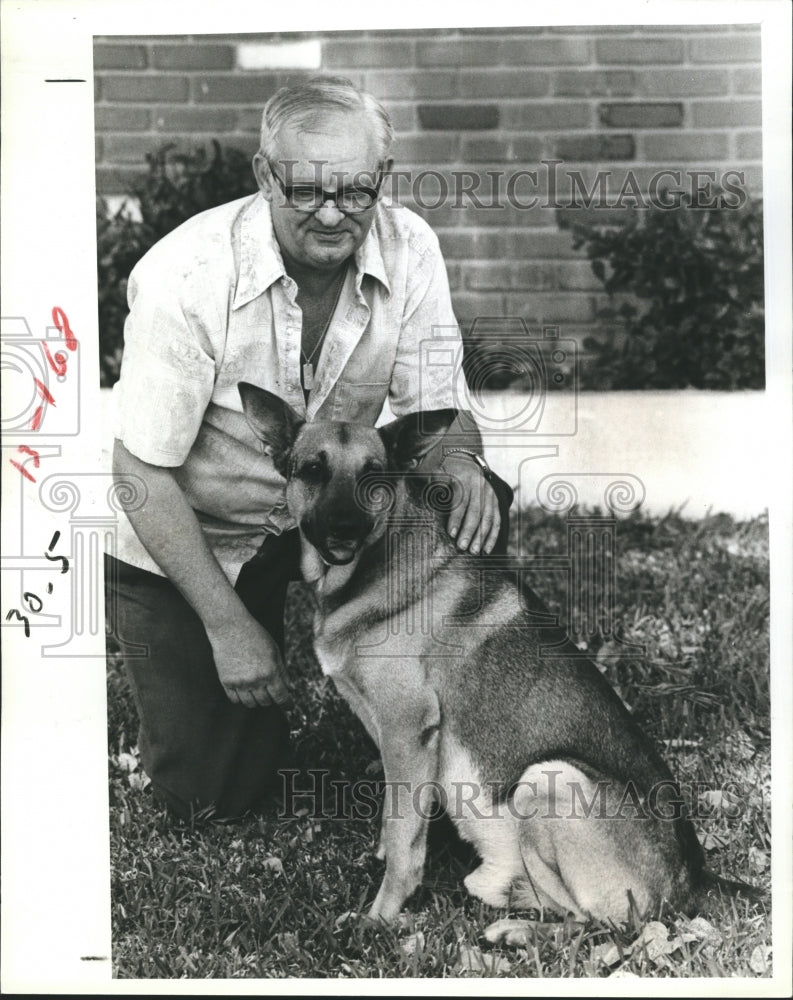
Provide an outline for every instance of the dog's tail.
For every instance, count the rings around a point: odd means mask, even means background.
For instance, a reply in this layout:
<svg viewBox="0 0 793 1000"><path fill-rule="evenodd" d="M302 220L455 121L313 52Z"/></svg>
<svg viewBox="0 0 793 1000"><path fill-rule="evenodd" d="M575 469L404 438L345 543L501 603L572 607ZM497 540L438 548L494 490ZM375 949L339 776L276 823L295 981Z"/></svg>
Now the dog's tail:
<svg viewBox="0 0 793 1000"><path fill-rule="evenodd" d="M698 906L717 895L723 895L748 899L749 901L768 906L770 902L770 893L760 887L756 887L740 880L728 879L705 868L699 874L696 896Z"/></svg>

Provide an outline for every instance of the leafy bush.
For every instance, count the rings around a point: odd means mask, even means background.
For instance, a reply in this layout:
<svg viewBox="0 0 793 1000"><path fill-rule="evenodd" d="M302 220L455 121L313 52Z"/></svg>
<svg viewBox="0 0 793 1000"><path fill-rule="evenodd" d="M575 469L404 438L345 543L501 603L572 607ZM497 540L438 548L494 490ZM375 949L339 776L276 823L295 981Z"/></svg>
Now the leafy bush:
<svg viewBox="0 0 793 1000"><path fill-rule="evenodd" d="M764 387L764 308L762 202L748 198L740 208L693 208L689 198L673 211L656 208L629 213L624 224L614 227L569 222L564 213L560 213L560 226L572 229L575 249L583 246L594 272L610 295L610 305L598 314L610 334L603 343L591 337L583 345L593 356L585 387L624 389L663 388L747 389Z"/></svg>
<svg viewBox="0 0 793 1000"><path fill-rule="evenodd" d="M224 149L214 140L210 154L201 146L188 153L178 151L171 143L147 155L148 173L130 185L128 194L138 202L140 219L132 219L124 206L111 216L103 198L97 201L98 289L101 384L108 387L117 381L123 348L123 327L127 312L127 281L132 268L151 246L166 234L197 213L254 192L256 187L248 154L232 148Z"/></svg>

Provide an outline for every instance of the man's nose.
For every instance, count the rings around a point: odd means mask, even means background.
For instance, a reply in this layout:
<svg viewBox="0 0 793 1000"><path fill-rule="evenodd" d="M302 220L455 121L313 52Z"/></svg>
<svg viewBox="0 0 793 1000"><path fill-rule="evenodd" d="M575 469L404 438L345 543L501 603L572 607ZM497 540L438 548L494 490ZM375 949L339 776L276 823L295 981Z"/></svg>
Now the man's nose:
<svg viewBox="0 0 793 1000"><path fill-rule="evenodd" d="M318 221L324 226L328 228L332 228L338 225L345 217L344 213L340 211L333 201L328 200L316 211L315 216Z"/></svg>

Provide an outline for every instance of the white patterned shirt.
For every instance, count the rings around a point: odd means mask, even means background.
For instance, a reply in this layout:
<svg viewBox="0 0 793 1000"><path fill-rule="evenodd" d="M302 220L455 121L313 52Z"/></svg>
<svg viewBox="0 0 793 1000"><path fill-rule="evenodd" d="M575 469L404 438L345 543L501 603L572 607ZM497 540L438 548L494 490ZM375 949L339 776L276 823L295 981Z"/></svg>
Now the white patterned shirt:
<svg viewBox="0 0 793 1000"><path fill-rule="evenodd" d="M306 404L300 380L302 319L295 282L286 274L266 201L260 193L211 209L192 218L155 244L133 269L128 288L130 311L125 328L125 346L120 379L113 391L114 435L143 462L170 468L199 519L211 548L232 583L243 564L256 553L267 533L278 533L294 525L286 508L283 481L245 421L236 383L246 381L276 393L308 420L344 420L375 425L386 401L395 417L420 409L459 408L464 390L459 332L452 308L446 271L435 234L419 216L383 198L378 204L372 227L355 255L317 361L314 387ZM163 575L122 514L114 555L130 564ZM427 341L441 337L443 349L427 364Z"/></svg>

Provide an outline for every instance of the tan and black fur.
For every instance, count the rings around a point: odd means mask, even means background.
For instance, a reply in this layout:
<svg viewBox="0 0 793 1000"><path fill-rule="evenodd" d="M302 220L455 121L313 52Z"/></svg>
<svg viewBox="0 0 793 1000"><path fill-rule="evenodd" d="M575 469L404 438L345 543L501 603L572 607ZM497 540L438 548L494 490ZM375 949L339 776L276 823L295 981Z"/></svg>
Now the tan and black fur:
<svg viewBox="0 0 793 1000"><path fill-rule="evenodd" d="M460 555L443 529L444 517L430 507L412 470L448 429L454 411L413 414L378 430L344 423L304 423L288 405L272 394L242 382L240 389L246 416L285 478L288 504L301 532L303 573L316 597L315 648L321 665L364 724L380 750L390 799L385 803L379 853L386 861L386 874L369 916L392 920L422 879L427 826L433 800L442 796L461 836L475 846L482 864L464 880L468 891L488 904L540 906L577 917L624 923L634 905L640 914L654 912L665 902L678 909L693 910L708 887L719 880L705 870L703 854L671 773L598 670L550 624L540 601L504 571L488 571L485 561ZM366 502L362 497L382 475L390 503Z"/></svg>

